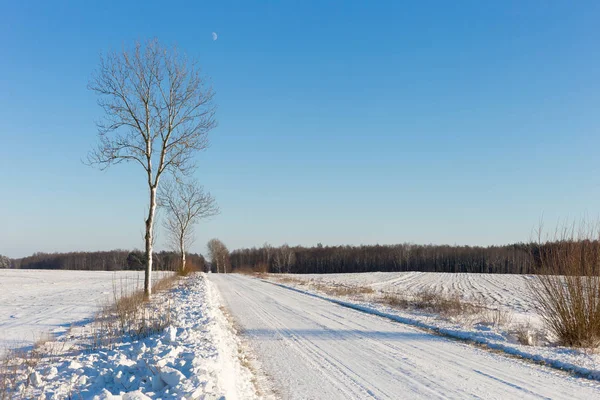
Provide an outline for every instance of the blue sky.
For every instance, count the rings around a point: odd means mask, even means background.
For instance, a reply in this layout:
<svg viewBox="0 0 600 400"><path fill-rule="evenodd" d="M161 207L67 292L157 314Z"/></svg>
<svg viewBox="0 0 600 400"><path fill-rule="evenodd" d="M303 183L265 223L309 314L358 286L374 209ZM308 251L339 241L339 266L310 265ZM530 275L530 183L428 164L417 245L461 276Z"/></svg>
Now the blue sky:
<svg viewBox="0 0 600 400"><path fill-rule="evenodd" d="M124 6L116 2L2 2L0 17L0 254L18 257L41 251L99 250L141 247L146 202L143 171L134 165L119 165L103 173L80 163L97 139L94 121L102 116L93 93L85 88L102 52L157 36L166 45L175 44L200 62L217 92L219 126L211 134L212 148L198 156L197 177L218 200L223 214L199 225L194 251L204 252L206 240L217 236L231 248L264 244L354 244L411 242L486 245L527 240L541 216L549 226L564 218L596 217L600 212L599 113L600 97L600 3L559 1L414 1L325 1L155 2L145 1ZM159 248L165 237L159 233Z"/></svg>

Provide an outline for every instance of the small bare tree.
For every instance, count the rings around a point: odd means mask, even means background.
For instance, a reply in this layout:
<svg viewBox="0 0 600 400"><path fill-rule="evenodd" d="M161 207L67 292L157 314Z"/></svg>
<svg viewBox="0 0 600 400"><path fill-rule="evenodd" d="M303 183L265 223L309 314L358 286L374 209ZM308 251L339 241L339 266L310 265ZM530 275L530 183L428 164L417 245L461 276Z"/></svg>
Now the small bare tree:
<svg viewBox="0 0 600 400"><path fill-rule="evenodd" d="M137 43L133 49L120 52L112 52L101 58L99 67L88 85L99 97L98 102L105 114L103 121L98 124L100 144L88 156L88 164L99 166L100 170L122 162L132 162L141 166L145 172L149 197L147 217L145 221L145 242L146 264L144 288L146 296L151 296L151 282L154 220L157 203L156 198L160 180L165 172L187 175L195 168L194 153L208 147L208 132L216 126L212 87L207 86L196 63L190 62L175 49L164 48L154 39L143 44Z"/></svg>
<svg viewBox="0 0 600 400"><path fill-rule="evenodd" d="M214 199L210 193L204 192L203 188L196 181L174 183L171 181L167 181L161 187L158 198L158 204L167 211L164 221L164 225L171 243L172 247L181 253L181 272L186 273L186 248L190 246L193 241L194 235L194 225L202 219L210 217L219 214L219 209Z"/></svg>
<svg viewBox="0 0 600 400"><path fill-rule="evenodd" d="M227 274L227 267L229 263L229 251L224 243L217 239L211 239L207 244L209 256L214 264L216 264L217 272L218 273L222 272Z"/></svg>

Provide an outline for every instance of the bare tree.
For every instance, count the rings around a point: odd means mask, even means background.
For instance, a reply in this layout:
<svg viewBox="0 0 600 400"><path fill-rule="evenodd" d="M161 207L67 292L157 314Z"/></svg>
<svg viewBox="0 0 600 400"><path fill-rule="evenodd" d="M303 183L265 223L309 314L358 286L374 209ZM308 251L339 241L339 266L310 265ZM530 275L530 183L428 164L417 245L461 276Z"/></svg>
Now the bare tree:
<svg viewBox="0 0 600 400"><path fill-rule="evenodd" d="M224 272L222 273L227 273L227 267L229 263L229 251L227 247L220 240L216 239L211 239L207 244L209 256L214 264L216 264L217 269L217 273Z"/></svg>
<svg viewBox="0 0 600 400"><path fill-rule="evenodd" d="M194 234L194 225L202 219L217 215L219 213L219 209L214 199L210 193L204 192L203 188L195 181L175 183L171 181L167 181L161 187L158 198L158 204L166 210L166 216L164 220L164 225L173 248L181 253L181 270L184 274L186 270L186 249L192 243Z"/></svg>
<svg viewBox="0 0 600 400"><path fill-rule="evenodd" d="M274 263L278 273L289 273L292 267L295 262L295 254L294 252L287 243L282 246L276 249L274 253Z"/></svg>
<svg viewBox="0 0 600 400"><path fill-rule="evenodd" d="M272 259L273 250L273 246L267 242L265 242L263 246L263 248L265 252L265 263L268 267L270 265L271 257Z"/></svg>
<svg viewBox="0 0 600 400"><path fill-rule="evenodd" d="M11 264L10 260L8 257L1 255L0 256L0 268L2 269L6 268L10 268Z"/></svg>
<svg viewBox="0 0 600 400"><path fill-rule="evenodd" d="M100 144L88 154L88 164L98 166L101 170L122 162L132 162L141 166L145 172L149 195L148 212L145 221L145 242L146 264L144 289L146 296L151 296L151 284L153 237L157 191L161 177L165 172L187 175L195 168L194 153L208 147L208 132L216 126L212 87L206 85L196 63L190 62L174 48L170 49L161 46L156 39L142 44L136 42L134 49L112 52L101 58L99 67L87 87L99 96L98 102L105 114L103 121L98 124Z"/></svg>

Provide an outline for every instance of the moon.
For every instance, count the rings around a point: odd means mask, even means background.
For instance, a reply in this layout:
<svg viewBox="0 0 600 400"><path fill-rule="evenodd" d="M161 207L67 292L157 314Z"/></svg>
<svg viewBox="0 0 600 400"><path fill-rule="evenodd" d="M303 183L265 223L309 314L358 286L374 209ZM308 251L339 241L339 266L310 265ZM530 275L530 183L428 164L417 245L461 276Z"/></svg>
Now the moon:
<svg viewBox="0 0 600 400"><path fill-rule="evenodd" d="M212 40L215 41L218 39L218 36L216 32L212 32Z"/></svg>

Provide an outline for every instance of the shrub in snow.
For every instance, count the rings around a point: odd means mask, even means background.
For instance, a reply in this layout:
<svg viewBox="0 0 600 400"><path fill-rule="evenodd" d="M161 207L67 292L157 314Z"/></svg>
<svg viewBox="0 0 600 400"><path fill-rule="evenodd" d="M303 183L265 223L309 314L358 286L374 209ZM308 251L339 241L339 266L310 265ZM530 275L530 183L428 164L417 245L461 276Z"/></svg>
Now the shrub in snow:
<svg viewBox="0 0 600 400"><path fill-rule="evenodd" d="M540 266L537 278L531 286L532 293L537 302L538 312L561 345L568 346L597 348L600 342L600 235L596 226L588 227L583 224L577 234L575 228L560 230L552 242L547 242L544 247L540 246L537 256Z"/></svg>

